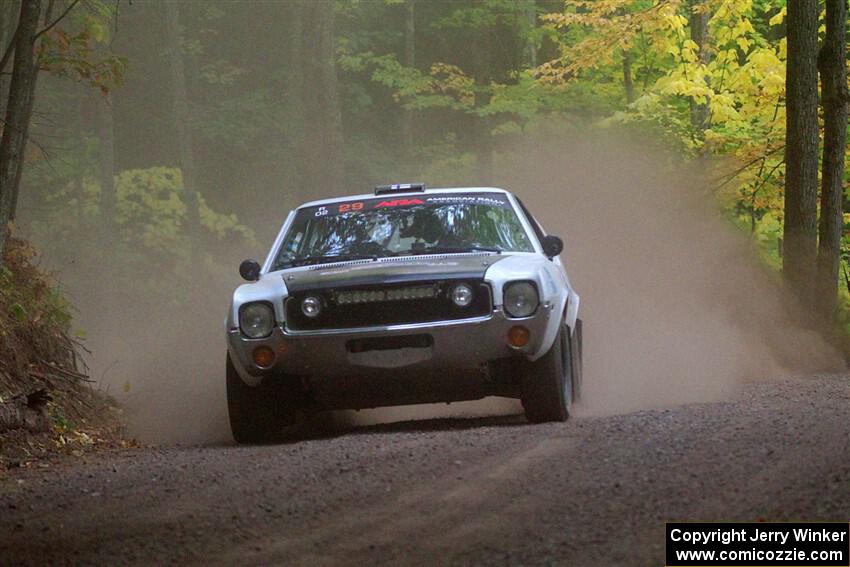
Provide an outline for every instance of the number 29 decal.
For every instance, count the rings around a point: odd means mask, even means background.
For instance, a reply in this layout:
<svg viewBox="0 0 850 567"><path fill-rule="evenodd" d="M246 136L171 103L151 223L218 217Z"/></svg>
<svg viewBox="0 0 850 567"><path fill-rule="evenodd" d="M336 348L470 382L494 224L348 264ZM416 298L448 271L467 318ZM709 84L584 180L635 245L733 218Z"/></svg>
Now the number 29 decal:
<svg viewBox="0 0 850 567"><path fill-rule="evenodd" d="M353 211L358 211L364 208L364 202L357 202L355 203L347 203L339 205L338 213L343 213Z"/></svg>

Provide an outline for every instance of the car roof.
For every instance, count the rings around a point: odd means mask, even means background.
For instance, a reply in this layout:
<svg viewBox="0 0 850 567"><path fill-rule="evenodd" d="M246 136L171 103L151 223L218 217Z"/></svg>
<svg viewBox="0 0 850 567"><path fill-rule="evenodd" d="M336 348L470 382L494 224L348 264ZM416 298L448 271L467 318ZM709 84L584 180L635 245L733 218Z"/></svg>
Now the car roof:
<svg viewBox="0 0 850 567"><path fill-rule="evenodd" d="M512 194L505 189L494 187L456 187L454 188L427 188L423 191L392 191L391 196L411 196L448 193L493 193ZM315 206L362 199L371 199L390 196L387 194L379 195L372 193L339 197L311 201L303 203L297 207L298 209Z"/></svg>

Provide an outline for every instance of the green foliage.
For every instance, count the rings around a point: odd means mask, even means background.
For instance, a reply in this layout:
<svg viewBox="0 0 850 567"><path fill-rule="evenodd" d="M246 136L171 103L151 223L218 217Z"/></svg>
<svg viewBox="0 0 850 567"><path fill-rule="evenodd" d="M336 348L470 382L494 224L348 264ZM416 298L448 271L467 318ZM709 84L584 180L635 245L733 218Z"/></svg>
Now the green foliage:
<svg viewBox="0 0 850 567"><path fill-rule="evenodd" d="M235 243L245 243L254 248L258 247L253 231L240 223L236 215L217 213L201 197L199 205L199 217L205 233L201 238L215 245L203 247L206 252L196 259L201 264L192 264L192 243L186 227L189 200L183 188L181 171L177 168L154 167L120 172L115 178L115 217L112 222L119 234L110 236L104 229L111 220L103 218L101 185L93 177L85 177L79 182L69 183L46 197L46 205L54 211L41 221L33 223L33 231L38 240L58 243L52 252L59 257L89 257L107 261L103 248L104 238L110 238L108 261L97 268L105 269L116 277L112 285L134 294L141 294L159 301L179 303L190 290L185 284L194 277L202 277L206 274L226 272L230 266L223 266L213 252L216 247L227 247ZM151 261L157 264L157 271L150 271ZM79 239L80 234L91 235L90 239Z"/></svg>
<svg viewBox="0 0 850 567"><path fill-rule="evenodd" d="M106 93L113 88L121 85L126 64L126 59L113 54L108 50L112 39L112 24L115 20L117 5L99 0L87 0L84 4L85 9L73 9L61 24L43 34L37 45L38 60L40 68L56 76L62 77L97 88Z"/></svg>
<svg viewBox="0 0 850 567"><path fill-rule="evenodd" d="M135 242L152 251L167 252L183 248L187 207L181 172L178 168L155 167L145 169L125 171L116 176L115 187L117 202L117 221L126 240ZM218 214L207 206L206 201L201 198L199 212L202 227L220 238L244 238L250 240L254 238L253 231L239 224L235 214ZM99 197L100 189L97 185L87 190Z"/></svg>
<svg viewBox="0 0 850 567"><path fill-rule="evenodd" d="M245 92L230 92L224 101L217 101L197 109L193 116L193 126L202 138L215 143L226 144L233 149L242 152L250 152L253 144L268 128L270 123L274 124L284 118L280 109L276 107L276 102L272 93L267 89L258 89Z"/></svg>
<svg viewBox="0 0 850 567"><path fill-rule="evenodd" d="M48 403L48 410L51 421L58 430L63 432L68 431L73 429L75 425L71 420L69 420L64 410L60 405L53 403Z"/></svg>

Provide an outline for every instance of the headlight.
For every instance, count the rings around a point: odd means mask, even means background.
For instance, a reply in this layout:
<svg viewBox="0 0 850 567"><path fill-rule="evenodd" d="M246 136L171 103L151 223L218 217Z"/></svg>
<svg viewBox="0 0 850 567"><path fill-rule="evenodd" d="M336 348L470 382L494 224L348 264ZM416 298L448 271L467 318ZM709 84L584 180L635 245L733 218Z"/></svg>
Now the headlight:
<svg viewBox="0 0 850 567"><path fill-rule="evenodd" d="M268 337L271 333L274 325L274 314L271 306L265 303L251 303L243 306L240 312L240 327L243 334L252 339Z"/></svg>
<svg viewBox="0 0 850 567"><path fill-rule="evenodd" d="M301 302L301 309L304 315L311 318L317 317L320 313L322 309L322 304L321 299L315 296L308 296Z"/></svg>
<svg viewBox="0 0 850 567"><path fill-rule="evenodd" d="M535 286L529 282L516 282L507 285L504 289L504 306L505 310L509 316L517 318L527 317L533 314L537 309L539 302L539 297Z"/></svg>
<svg viewBox="0 0 850 567"><path fill-rule="evenodd" d="M450 296L454 304L460 307L466 307L472 302L473 296L472 288L465 284L459 284L451 289Z"/></svg>

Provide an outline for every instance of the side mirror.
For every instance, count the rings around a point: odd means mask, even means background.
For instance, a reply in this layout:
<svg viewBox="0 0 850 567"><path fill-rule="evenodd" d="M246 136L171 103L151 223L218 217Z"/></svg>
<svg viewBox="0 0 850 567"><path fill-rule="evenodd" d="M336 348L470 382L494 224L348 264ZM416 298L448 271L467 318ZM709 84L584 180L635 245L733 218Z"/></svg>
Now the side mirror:
<svg viewBox="0 0 850 567"><path fill-rule="evenodd" d="M542 243L543 250L547 257L551 259L559 255L563 250L564 246L563 241L560 237L552 235L548 235L543 238Z"/></svg>
<svg viewBox="0 0 850 567"><path fill-rule="evenodd" d="M252 259L247 259L242 262L239 267L239 272L242 278L248 281L257 281L260 275L261 267L257 261Z"/></svg>

